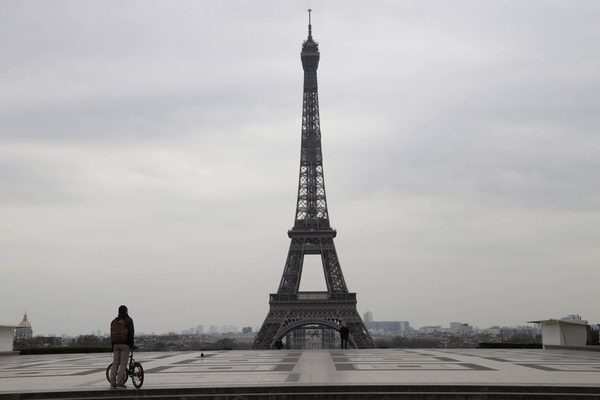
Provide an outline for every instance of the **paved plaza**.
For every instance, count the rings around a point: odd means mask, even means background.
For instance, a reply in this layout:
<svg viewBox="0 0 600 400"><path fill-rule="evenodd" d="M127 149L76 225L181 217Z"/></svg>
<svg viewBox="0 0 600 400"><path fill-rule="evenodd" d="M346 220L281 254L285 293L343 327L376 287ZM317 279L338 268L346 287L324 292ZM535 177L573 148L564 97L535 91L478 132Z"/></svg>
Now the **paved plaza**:
<svg viewBox="0 0 600 400"><path fill-rule="evenodd" d="M461 349L369 349L371 350L269 351L224 351L206 352L203 358L200 352L136 352L136 359L144 365L145 379L142 391L166 389L237 387L333 386L338 385L349 387L354 385L371 386L399 385L550 386L590 387L600 393L600 352L563 350ZM106 367L111 361L111 354L37 355L0 357L0 398L10 398L8 394L42 392L106 392L109 386L105 376ZM127 392L135 391L130 383Z"/></svg>

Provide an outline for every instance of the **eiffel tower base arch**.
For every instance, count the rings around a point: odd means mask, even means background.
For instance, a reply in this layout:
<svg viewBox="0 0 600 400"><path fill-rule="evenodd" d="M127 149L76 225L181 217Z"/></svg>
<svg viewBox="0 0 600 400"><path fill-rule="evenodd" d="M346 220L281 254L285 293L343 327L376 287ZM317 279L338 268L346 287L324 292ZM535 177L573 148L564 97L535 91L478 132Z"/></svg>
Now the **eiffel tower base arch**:
<svg viewBox="0 0 600 400"><path fill-rule="evenodd" d="M350 329L350 343L356 348L374 348L374 343L356 309L356 293L344 293L334 294L326 292L300 292L296 294L270 294L270 310L254 342L253 349L268 349L275 348L275 343L280 340L290 332L305 325L318 325L328 327L339 331L340 327L344 324Z"/></svg>

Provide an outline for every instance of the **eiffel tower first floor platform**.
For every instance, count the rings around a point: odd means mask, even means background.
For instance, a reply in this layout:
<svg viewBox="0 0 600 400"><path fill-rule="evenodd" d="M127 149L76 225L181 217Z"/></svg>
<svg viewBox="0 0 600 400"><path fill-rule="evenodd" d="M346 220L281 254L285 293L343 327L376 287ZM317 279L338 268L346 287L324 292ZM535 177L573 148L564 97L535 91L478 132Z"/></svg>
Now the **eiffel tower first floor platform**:
<svg viewBox="0 0 600 400"><path fill-rule="evenodd" d="M303 292L290 294L270 294L270 309L264 322L254 341L253 349L268 349L275 348L277 341L282 340L286 335L294 330L305 326L314 325L333 329L339 331L342 325L346 325L350 332L349 342L353 348L374 348L374 343L356 309L356 293Z"/></svg>

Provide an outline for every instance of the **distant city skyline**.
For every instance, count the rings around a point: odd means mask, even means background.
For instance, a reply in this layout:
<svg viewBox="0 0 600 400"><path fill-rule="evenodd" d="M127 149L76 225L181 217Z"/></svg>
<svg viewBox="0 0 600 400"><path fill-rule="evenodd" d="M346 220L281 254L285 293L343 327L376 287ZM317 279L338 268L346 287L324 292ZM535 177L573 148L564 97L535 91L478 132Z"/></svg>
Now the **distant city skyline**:
<svg viewBox="0 0 600 400"><path fill-rule="evenodd" d="M398 323L403 324L399 331L406 330L417 331L434 327L438 327L452 331L459 331L462 329L457 329L457 324L468 326L469 332L474 329L477 330L484 330L493 329L498 327L509 328L525 326L534 324L527 322L516 324L507 325L499 324L494 324L487 326L479 326L472 324L468 321L433 322L429 324L421 326L413 326L410 321L394 319L388 320L379 320L375 318L375 314L368 310L363 315L363 319L368 328L376 333L377 329L373 329L376 323ZM173 333L185 335L193 334L216 335L230 333L241 333L248 328L252 329L252 333L256 334L260 327L260 325L249 326L232 323L221 325L216 325L199 323L197 325L185 328L174 328L163 331L137 331L135 335L164 335ZM109 327L105 328L93 329L91 331L74 333L69 334L64 332L60 333L55 332L43 333L39 333L33 330L33 336L45 336L58 337L67 336L72 337L84 335L109 336ZM580 320L585 318L578 314L571 314L557 317L557 319L573 319ZM598 324L588 320L590 324L596 325ZM372 319L366 318L369 313Z"/></svg>
<svg viewBox="0 0 600 400"><path fill-rule="evenodd" d="M108 325L121 303L128 306L139 333L186 329L198 323L260 327L268 310L268 295L278 287L288 248L297 191L302 99L301 43L306 37L307 9L312 7L312 33L320 48L319 96L324 165L330 219L337 232L336 247L349 291L356 292L360 315L371 309L378 320L403 320L417 327L465 320L474 326L513 325L577 313L592 323L600 321L596 282L600 281L600 134L599 2L533 1L381 2L372 8L354 0L322 2L216 1L123 2L57 0L52 2L5 0L0 3L0 221L0 324L16 324L26 309L35 333L88 333ZM308 264L303 271L301 290L317 290L324 287L322 270Z"/></svg>

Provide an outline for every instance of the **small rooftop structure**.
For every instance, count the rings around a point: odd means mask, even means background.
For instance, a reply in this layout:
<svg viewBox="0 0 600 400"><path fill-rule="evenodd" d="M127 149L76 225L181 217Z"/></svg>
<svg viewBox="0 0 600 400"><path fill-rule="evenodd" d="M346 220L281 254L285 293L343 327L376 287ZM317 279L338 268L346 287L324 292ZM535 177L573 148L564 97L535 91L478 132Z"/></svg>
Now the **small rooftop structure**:
<svg viewBox="0 0 600 400"><path fill-rule="evenodd" d="M544 320L528 321L530 323L540 324L542 332L542 340L543 348L554 347L585 346L587 341L587 329L588 324L586 320L560 319L548 319Z"/></svg>

